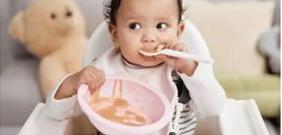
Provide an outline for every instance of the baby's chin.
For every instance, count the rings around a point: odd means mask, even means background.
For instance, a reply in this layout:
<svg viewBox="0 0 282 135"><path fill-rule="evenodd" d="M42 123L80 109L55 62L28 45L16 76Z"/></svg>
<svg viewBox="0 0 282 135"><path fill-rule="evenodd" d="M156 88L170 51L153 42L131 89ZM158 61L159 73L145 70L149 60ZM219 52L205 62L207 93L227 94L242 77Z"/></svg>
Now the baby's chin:
<svg viewBox="0 0 282 135"><path fill-rule="evenodd" d="M138 64L145 67L151 67L158 66L163 63L164 63L164 61L159 59L144 59L144 61L141 61L143 62Z"/></svg>
<svg viewBox="0 0 282 135"><path fill-rule="evenodd" d="M163 60L159 58L153 57L146 57L142 56L140 57L135 57L135 59L132 59L132 56L131 58L129 57L124 57L126 60L127 61L131 63L132 64L137 65L143 67L152 67L157 66L165 62L163 61L165 60Z"/></svg>

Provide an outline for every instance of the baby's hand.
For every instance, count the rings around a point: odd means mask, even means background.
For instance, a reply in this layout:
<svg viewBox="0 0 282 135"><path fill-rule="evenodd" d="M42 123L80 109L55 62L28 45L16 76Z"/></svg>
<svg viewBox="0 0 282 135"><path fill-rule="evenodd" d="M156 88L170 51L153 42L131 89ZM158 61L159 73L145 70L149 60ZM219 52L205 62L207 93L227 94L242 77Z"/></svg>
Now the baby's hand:
<svg viewBox="0 0 282 135"><path fill-rule="evenodd" d="M76 94L78 89L81 84L85 84L88 85L91 92L92 93L96 90L103 84L105 80L105 76L103 71L93 66L88 66L75 73L71 75L67 78L65 80L62 84L55 96L55 98L60 98L58 99L70 97Z"/></svg>
<svg viewBox="0 0 282 135"><path fill-rule="evenodd" d="M166 63L177 71L183 73L187 74L188 76L192 76L198 64L197 62L190 60L186 60L179 58L164 55L160 55L156 57L158 57L165 60ZM164 49L169 49L182 52L187 52L186 48L183 47L185 46L179 43L175 43L173 44L165 44L163 48Z"/></svg>
<svg viewBox="0 0 282 135"><path fill-rule="evenodd" d="M77 90L81 84L87 84L92 92L97 89L103 84L105 80L105 76L103 71L93 66L89 66L82 69L82 70L72 75L72 80L74 85L73 87L76 93Z"/></svg>

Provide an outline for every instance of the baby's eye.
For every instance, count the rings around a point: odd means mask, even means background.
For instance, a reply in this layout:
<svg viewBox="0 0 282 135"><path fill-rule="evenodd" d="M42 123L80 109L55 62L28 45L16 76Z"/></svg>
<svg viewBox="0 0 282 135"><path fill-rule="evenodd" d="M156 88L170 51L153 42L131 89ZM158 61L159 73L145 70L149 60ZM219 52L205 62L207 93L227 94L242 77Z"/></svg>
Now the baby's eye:
<svg viewBox="0 0 282 135"><path fill-rule="evenodd" d="M161 30L164 29L168 28L168 24L161 22L163 23L158 23L156 27L156 28Z"/></svg>
<svg viewBox="0 0 282 135"><path fill-rule="evenodd" d="M129 23L129 28L132 30L136 30L136 31L141 29L142 28L141 24L137 23L131 23L130 25Z"/></svg>

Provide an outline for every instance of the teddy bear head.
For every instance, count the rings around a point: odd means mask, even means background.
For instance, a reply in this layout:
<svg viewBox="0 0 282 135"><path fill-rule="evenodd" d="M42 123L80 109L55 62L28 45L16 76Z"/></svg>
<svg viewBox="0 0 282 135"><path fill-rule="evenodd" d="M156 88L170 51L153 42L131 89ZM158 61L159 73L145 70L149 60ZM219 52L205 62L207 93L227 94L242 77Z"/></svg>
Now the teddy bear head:
<svg viewBox="0 0 282 135"><path fill-rule="evenodd" d="M27 50L37 57L41 58L50 53L62 47L65 42L69 42L70 39L74 40L75 39L85 35L86 34L84 17L76 4L71 0L34 0L25 10L18 13L13 19L10 25L9 30L10 35L15 38L21 41L26 46Z"/></svg>

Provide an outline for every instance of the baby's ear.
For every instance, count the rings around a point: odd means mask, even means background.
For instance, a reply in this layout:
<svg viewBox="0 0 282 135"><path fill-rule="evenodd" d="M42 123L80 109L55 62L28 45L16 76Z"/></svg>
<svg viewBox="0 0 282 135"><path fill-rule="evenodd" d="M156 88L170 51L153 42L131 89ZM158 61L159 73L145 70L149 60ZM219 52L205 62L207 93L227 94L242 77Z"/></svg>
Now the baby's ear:
<svg viewBox="0 0 282 135"><path fill-rule="evenodd" d="M180 21L177 27L177 36L179 37L183 32L185 28L185 25L184 21Z"/></svg>
<svg viewBox="0 0 282 135"><path fill-rule="evenodd" d="M118 37L117 33L117 29L116 25L110 23L108 26L108 29L112 39L113 43L115 43Z"/></svg>
<svg viewBox="0 0 282 135"><path fill-rule="evenodd" d="M20 13L17 13L15 17L12 20L9 26L9 31L8 29L10 36L12 36L14 38L18 39L22 42L24 43L25 42L24 33L25 35L24 31L25 31L23 19L23 12L18 12Z"/></svg>

